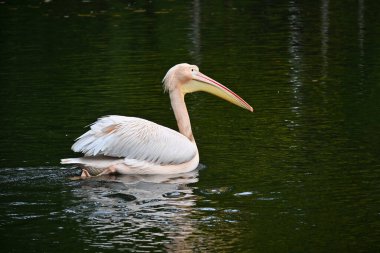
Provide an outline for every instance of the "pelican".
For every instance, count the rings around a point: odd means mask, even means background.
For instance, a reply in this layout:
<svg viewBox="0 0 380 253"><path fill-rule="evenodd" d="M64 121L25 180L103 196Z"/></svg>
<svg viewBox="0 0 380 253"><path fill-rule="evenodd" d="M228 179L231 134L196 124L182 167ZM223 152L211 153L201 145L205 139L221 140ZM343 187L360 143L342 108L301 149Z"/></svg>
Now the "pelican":
<svg viewBox="0 0 380 253"><path fill-rule="evenodd" d="M200 72L197 66L185 63L175 65L169 70L163 79L164 90L169 93L171 103L178 126L179 132L147 120L135 117L129 117L113 115L100 118L90 126L90 130L78 137L72 147L73 152L82 152L85 157L61 159L61 164L73 164L82 168L81 178L109 174L172 174L185 173L196 169L199 163L199 155L196 143L193 135L189 116L184 99L185 94L198 91L204 91L215 95L249 111L253 112L253 108L239 96L223 85Z"/></svg>

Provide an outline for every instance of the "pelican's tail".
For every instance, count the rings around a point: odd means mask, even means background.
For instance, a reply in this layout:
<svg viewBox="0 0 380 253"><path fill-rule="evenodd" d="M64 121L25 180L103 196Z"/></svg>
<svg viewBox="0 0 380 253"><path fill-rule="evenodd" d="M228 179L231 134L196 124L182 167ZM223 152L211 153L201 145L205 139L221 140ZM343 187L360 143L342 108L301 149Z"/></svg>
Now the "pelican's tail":
<svg viewBox="0 0 380 253"><path fill-rule="evenodd" d="M64 164L81 164L81 162L80 158L68 158L64 159L61 159L61 162L59 163Z"/></svg>

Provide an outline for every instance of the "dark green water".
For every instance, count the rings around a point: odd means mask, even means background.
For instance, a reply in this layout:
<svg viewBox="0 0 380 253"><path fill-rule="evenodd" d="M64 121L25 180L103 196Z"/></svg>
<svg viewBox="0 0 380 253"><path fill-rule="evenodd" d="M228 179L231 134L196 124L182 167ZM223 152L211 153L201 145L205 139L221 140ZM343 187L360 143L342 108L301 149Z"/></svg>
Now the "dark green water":
<svg viewBox="0 0 380 253"><path fill-rule="evenodd" d="M376 0L340 1L137 1L4 1L0 2L0 191L0 240L2 252L184 252L380 252L380 76L380 2ZM80 170L59 166L59 159L76 155L69 150L73 140L85 131L84 127L103 115L116 114L141 117L177 129L168 96L161 89L161 80L169 67L181 62L197 63L202 72L226 85L255 107L257 112L253 114L206 94L190 94L187 98L194 133L200 152L202 169L189 174L170 177L119 176L80 181L71 180Z"/></svg>

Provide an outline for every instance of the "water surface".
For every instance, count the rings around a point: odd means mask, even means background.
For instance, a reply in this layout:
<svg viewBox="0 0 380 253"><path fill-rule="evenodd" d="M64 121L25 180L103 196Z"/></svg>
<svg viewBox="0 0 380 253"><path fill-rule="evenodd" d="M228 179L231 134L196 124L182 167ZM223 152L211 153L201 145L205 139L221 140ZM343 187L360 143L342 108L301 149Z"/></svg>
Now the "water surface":
<svg viewBox="0 0 380 253"><path fill-rule="evenodd" d="M0 124L0 228L2 249L6 252L42 251L51 252L97 252L116 251L151 252L379 252L380 224L380 137L380 78L378 1L358 0L347 3L324 0L307 3L293 1L190 1L133 2L126 1L0 1ZM256 109L254 114L206 94L191 94L186 97L202 166L192 173L167 177L151 176L134 176L104 177L87 180L72 180L80 173L79 169L59 166L60 158L78 156L69 149L74 139L85 131L84 127L104 115L116 114L141 117L177 129L168 96L162 92L161 81L169 67L181 62L196 63L202 71L235 91Z"/></svg>

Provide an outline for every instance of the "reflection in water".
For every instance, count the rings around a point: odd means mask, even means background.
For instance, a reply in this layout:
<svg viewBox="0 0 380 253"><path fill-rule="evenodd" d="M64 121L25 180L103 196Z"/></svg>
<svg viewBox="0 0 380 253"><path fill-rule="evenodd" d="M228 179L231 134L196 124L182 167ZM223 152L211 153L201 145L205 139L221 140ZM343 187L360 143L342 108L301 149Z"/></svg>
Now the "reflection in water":
<svg viewBox="0 0 380 253"><path fill-rule="evenodd" d="M358 3L358 24L359 34L358 38L360 53L361 58L360 56L361 61L363 61L364 52L363 45L365 32L364 13L364 0L359 0Z"/></svg>
<svg viewBox="0 0 380 253"><path fill-rule="evenodd" d="M133 249L150 251L161 247L174 252L181 250L191 250L190 246L186 244L187 238L194 233L194 227L190 215L196 200L193 190L188 184L198 182L198 170L192 172L175 175L140 175L110 176L81 181L81 186L73 192L81 199L78 205L65 210L70 213L74 213L86 233L82 235L84 241L93 247L102 248ZM92 233L88 234L88 228L91 228Z"/></svg>
<svg viewBox="0 0 380 253"><path fill-rule="evenodd" d="M364 50L365 30L364 10L365 10L364 4L364 0L359 0L358 3L358 34L359 54L360 54L359 61L359 66L360 76L359 83L361 87L365 81L363 80L365 75L364 71L365 65L364 54Z"/></svg>
<svg viewBox="0 0 380 253"><path fill-rule="evenodd" d="M200 53L201 45L201 34L200 29L201 15L200 17L201 10L200 1L198 0L194 0L193 3L193 7L191 11L192 13L192 20L190 29L191 31L188 35L192 43L192 49L190 50L190 54L193 58L194 64L199 65L201 64L201 51Z"/></svg>
<svg viewBox="0 0 380 253"><path fill-rule="evenodd" d="M289 48L288 50L290 54L289 60L290 66L290 82L292 90L293 96L293 100L296 104L291 107L293 113L298 116L300 114L299 110L302 103L302 96L300 92L300 88L303 84L301 78L301 70L302 59L301 46L302 44L301 39L302 23L300 19L300 9L295 1L290 1L289 3L290 5L288 9L289 11L289 33L290 31L289 40ZM297 124L292 121L288 125L292 130Z"/></svg>
<svg viewBox="0 0 380 253"><path fill-rule="evenodd" d="M2 169L0 176L0 186L3 190L0 194L0 232L2 232L2 246L5 251L24 252L26 248L41 249L48 252L77 252L79 247L82 251L93 252L104 252L108 250L115 250L159 252L193 252L193 248L201 252L224 252L241 244L241 236L247 232L246 222L243 218L244 208L248 207L255 197L264 196L257 192L234 192L228 185L215 188L199 187L198 171L174 175L134 175L97 177L86 180L72 180L72 175L81 173L79 169L66 169L54 167L42 167L40 168L18 168ZM26 243L14 245L14 240ZM65 247L54 249L58 245L65 245ZM231 237L226 241L224 235Z"/></svg>
<svg viewBox="0 0 380 253"><path fill-rule="evenodd" d="M328 68L328 59L327 54L328 50L329 34L329 0L322 0L321 7L321 45L322 65L322 79L326 78L328 74L327 72Z"/></svg>

